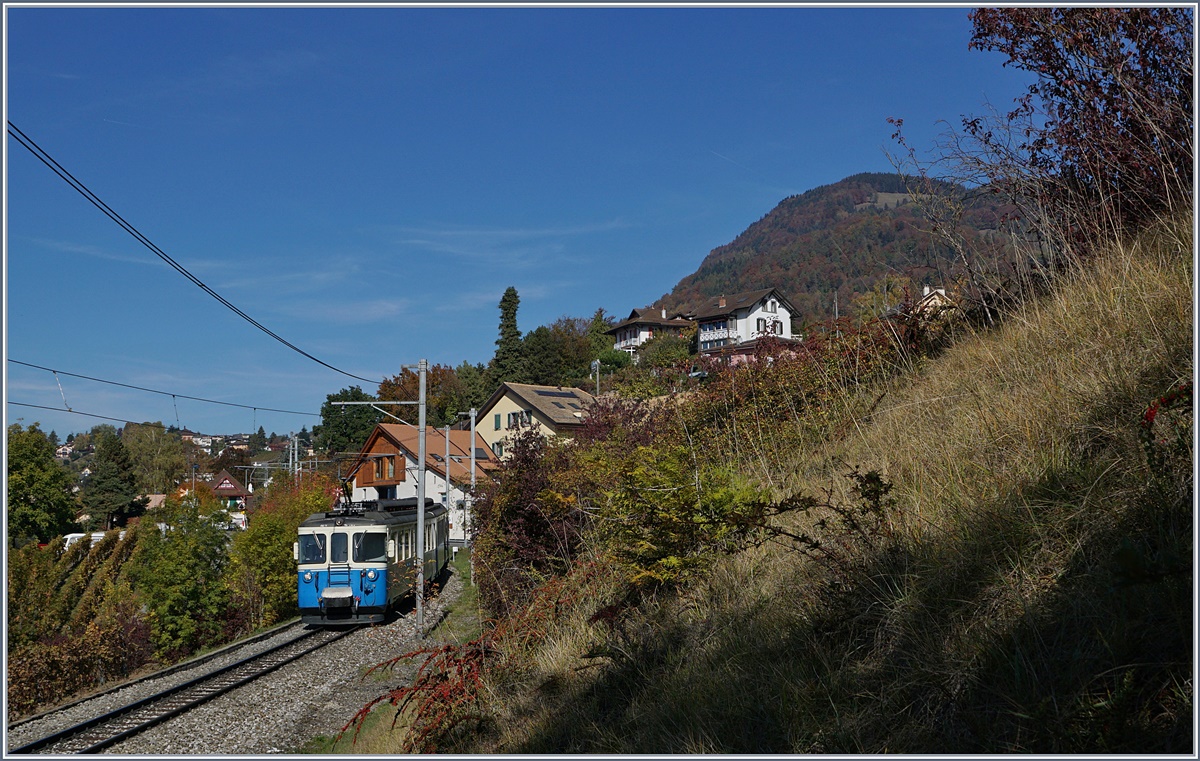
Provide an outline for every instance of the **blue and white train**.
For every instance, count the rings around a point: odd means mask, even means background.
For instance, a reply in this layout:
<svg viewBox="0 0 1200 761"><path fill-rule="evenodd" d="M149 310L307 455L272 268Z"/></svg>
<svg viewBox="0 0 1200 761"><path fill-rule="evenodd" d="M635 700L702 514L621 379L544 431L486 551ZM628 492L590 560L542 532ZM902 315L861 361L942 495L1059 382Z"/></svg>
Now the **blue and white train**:
<svg viewBox="0 0 1200 761"><path fill-rule="evenodd" d="M417 510L415 497L410 499L341 503L331 511L313 514L300 525L294 551L297 564L298 603L303 624L342 625L383 622L389 609L416 589L418 555L424 559L424 579L427 584L439 577L449 560L447 507L426 499L423 552L418 553L416 545Z"/></svg>

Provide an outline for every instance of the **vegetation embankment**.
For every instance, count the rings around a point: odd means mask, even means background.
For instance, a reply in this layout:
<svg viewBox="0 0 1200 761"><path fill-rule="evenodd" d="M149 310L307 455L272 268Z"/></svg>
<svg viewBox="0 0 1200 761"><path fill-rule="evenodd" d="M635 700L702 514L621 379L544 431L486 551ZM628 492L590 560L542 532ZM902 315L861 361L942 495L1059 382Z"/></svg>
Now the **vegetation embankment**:
<svg viewBox="0 0 1200 761"><path fill-rule="evenodd" d="M249 528L230 537L218 525L223 507L208 490L197 490L181 500L170 499L146 519L124 531L110 530L94 546L86 537L68 547L61 537L42 547L32 543L8 554L7 688L10 717L27 714L145 670L175 662L208 648L216 647L296 615L295 568L291 550L298 524L311 513L326 509L333 493L330 479L307 476L299 481L279 480L268 488Z"/></svg>
<svg viewBox="0 0 1200 761"><path fill-rule="evenodd" d="M773 403L733 405L719 446L688 415L725 395L710 387L693 390L687 410L669 409L650 434L632 424L616 437L646 435L644 444L600 438L554 454L615 474L601 486L578 488L579 469L551 472L531 501L538 515L573 499L590 499L586 529L557 525L556 554L504 554L480 542L478 562L503 563L484 599L503 615L482 639L442 658L441 702L427 701L411 747L476 752L1176 752L1191 747L1192 479L1190 394L1155 404L1191 378L1191 222L1183 220L1097 254L1087 269L1062 279L1049 297L1020 305L998 329L972 331L913 371L837 392L836 401L794 418ZM733 471L777 473L774 484L740 482ZM754 389L753 367L729 377ZM485 675L477 685L455 679L473 668ZM670 437L691 434L693 449L677 449ZM509 527L532 517L508 514Z"/></svg>
<svg viewBox="0 0 1200 761"><path fill-rule="evenodd" d="M479 638L427 661L428 677L391 694L402 728L387 745L394 750L527 753L1189 752L1193 745L1192 217L1190 207L1191 96L1171 84L1190 64L1190 23L1174 10L1021 9L974 12L976 47L998 49L1046 77L1001 126L968 119L950 157L1012 202L1027 242L1021 281L1004 283L973 267L967 246L959 317L902 310L896 320L835 324L810 334L800 352L765 346L754 363L710 368L704 381L664 370L643 388L675 389L657 400L607 399L592 409L586 428L568 445L523 436L477 504L475 545L481 604L493 618ZM951 198L928 206L937 233L957 243ZM1054 120L1038 123L1030 106L1040 100ZM1139 182L1128 183L1128 157L1138 160Z"/></svg>

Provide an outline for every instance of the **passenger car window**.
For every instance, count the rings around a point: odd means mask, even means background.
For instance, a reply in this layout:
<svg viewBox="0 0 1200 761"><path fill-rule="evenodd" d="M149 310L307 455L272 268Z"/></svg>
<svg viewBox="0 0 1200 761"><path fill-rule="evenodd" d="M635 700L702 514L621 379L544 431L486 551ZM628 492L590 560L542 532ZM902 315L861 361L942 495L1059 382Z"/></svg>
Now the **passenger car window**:
<svg viewBox="0 0 1200 761"><path fill-rule="evenodd" d="M353 558L355 562L386 562L386 535L382 533L355 533L354 540Z"/></svg>
<svg viewBox="0 0 1200 761"><path fill-rule="evenodd" d="M299 538L300 548L300 564L321 564L325 562L325 537L321 534L301 534Z"/></svg>

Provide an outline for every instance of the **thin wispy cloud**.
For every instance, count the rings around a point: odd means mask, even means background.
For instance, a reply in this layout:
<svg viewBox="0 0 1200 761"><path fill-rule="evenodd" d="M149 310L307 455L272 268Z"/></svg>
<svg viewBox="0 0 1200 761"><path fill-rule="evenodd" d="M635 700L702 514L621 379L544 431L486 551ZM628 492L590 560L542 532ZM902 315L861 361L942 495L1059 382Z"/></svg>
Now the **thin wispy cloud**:
<svg viewBox="0 0 1200 761"><path fill-rule="evenodd" d="M752 172L753 170L741 163L724 155L710 149L711 154L746 171Z"/></svg>
<svg viewBox="0 0 1200 761"><path fill-rule="evenodd" d="M105 118L101 121L112 124L143 129L150 129L145 125L144 125L127 122Z"/></svg>
<svg viewBox="0 0 1200 761"><path fill-rule="evenodd" d="M361 272L361 267L357 262L347 259L316 269L295 269L295 264L276 262L260 262L259 272L232 279L224 280L214 286L219 289L233 291L251 288L258 295L269 293L276 296L292 296L301 294L327 291L332 287L351 281Z"/></svg>
<svg viewBox="0 0 1200 761"><path fill-rule="evenodd" d="M262 50L253 55L231 55L215 63L209 76L215 77L223 87L234 87L251 89L282 82L313 70L323 63L322 56L313 51L305 49L287 50Z"/></svg>
<svg viewBox="0 0 1200 761"><path fill-rule="evenodd" d="M165 263L148 252L145 256L110 251L86 244L81 244L65 241L60 241L41 238L33 238L32 242L44 248L62 253L83 255L110 261L166 267Z"/></svg>
<svg viewBox="0 0 1200 761"><path fill-rule="evenodd" d="M488 263L509 268L526 268L539 265L551 259L561 264L571 249L569 241L574 238L625 229L630 226L620 219L600 223L572 226L524 227L515 228L449 226L445 227L398 227L384 228L398 245L439 255L467 260L473 263Z"/></svg>
<svg viewBox="0 0 1200 761"><path fill-rule="evenodd" d="M293 318L313 322L326 322L344 325L361 324L369 324L394 319L408 312L412 301L406 298L364 300L360 298L352 298L345 294L332 294L326 299L307 300L303 303L286 303L273 308L277 313Z"/></svg>
<svg viewBox="0 0 1200 761"><path fill-rule="evenodd" d="M605 222L573 226L524 227L517 228L448 226L444 227L395 227L396 232L434 237L450 237L466 239L509 240L522 240L552 237L567 237L629 228L628 224L620 220L613 220Z"/></svg>

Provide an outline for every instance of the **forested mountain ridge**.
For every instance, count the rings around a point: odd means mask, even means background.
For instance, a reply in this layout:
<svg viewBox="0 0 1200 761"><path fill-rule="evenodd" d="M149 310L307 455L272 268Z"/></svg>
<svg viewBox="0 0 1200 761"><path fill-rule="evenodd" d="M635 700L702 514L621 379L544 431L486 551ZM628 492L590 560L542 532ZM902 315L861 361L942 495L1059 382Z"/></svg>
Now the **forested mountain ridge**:
<svg viewBox="0 0 1200 761"><path fill-rule="evenodd" d="M801 323L833 318L835 290L841 316L852 312L855 297L870 291L887 274L916 288L925 285L941 286L954 277L954 253L928 233L930 226L907 189L905 179L897 174L863 173L785 199L731 242L710 251L694 274L688 275L652 306L672 312L693 310L705 298L776 286L796 307ZM969 203L960 230L973 250L982 252L996 247L981 244L999 225L1004 212L1001 202L985 196ZM965 194L965 189L941 182L938 190Z"/></svg>

